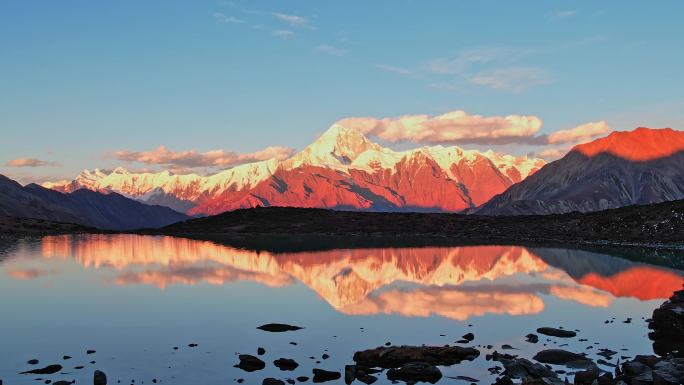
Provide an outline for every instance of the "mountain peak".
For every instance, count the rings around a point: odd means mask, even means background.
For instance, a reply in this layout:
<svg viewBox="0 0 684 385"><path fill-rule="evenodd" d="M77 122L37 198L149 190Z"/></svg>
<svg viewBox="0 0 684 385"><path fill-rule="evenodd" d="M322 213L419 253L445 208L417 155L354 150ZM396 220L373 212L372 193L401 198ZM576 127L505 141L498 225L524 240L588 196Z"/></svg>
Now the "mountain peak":
<svg viewBox="0 0 684 385"><path fill-rule="evenodd" d="M678 152L684 151L684 131L679 131L668 128L655 129L644 127L639 127L631 131L616 131L603 138L598 139L591 142L575 146L572 151L577 151L588 157L593 157L602 153L607 153L627 160L636 161L646 161L653 160L670 156Z"/></svg>
<svg viewBox="0 0 684 385"><path fill-rule="evenodd" d="M377 144L370 141L363 133L356 129L337 124L333 124L330 128L319 137L310 145L291 159L292 167L297 167L304 164L350 165L360 154L369 150L380 151L384 149Z"/></svg>

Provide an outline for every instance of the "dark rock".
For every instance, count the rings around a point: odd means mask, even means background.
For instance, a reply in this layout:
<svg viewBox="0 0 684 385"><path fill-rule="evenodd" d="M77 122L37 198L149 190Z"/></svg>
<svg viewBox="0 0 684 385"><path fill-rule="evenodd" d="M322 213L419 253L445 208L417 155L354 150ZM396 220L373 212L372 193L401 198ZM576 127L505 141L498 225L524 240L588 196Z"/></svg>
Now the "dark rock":
<svg viewBox="0 0 684 385"><path fill-rule="evenodd" d="M465 360L472 360L479 356L480 352L476 349L456 346L437 347L427 346L393 346L391 347L382 347L356 352L353 357L354 360L358 366L367 367L397 368L409 363L418 362L423 362L435 365L453 365Z"/></svg>
<svg viewBox="0 0 684 385"><path fill-rule="evenodd" d="M493 385L513 385L514 383L511 379L511 378L507 376L502 376L504 377L497 378Z"/></svg>
<svg viewBox="0 0 684 385"><path fill-rule="evenodd" d="M537 332L544 335L557 337L562 338L569 338L574 337L578 334L576 332L568 330L549 327L543 327L537 329Z"/></svg>
<svg viewBox="0 0 684 385"><path fill-rule="evenodd" d="M611 367L613 368L617 367L617 365L610 362L606 361L602 359L598 359L597 362L598 364Z"/></svg>
<svg viewBox="0 0 684 385"><path fill-rule="evenodd" d="M93 385L107 385L107 378L104 372L103 372L99 370L95 370L94 373L93 381Z"/></svg>
<svg viewBox="0 0 684 385"><path fill-rule="evenodd" d="M348 385L352 383L356 377L357 373L356 365L345 365L345 383Z"/></svg>
<svg viewBox="0 0 684 385"><path fill-rule="evenodd" d="M281 380L273 378L266 378L262 381L262 385L286 385L284 384L286 383Z"/></svg>
<svg viewBox="0 0 684 385"><path fill-rule="evenodd" d="M551 378L557 378L556 373L540 363L534 363L524 358L506 357L503 355L496 355L494 359L502 363L505 369L504 374L512 378L521 379L523 380L528 379Z"/></svg>
<svg viewBox="0 0 684 385"><path fill-rule="evenodd" d="M611 373L602 373L598 378L598 384L601 385L612 385L613 383L613 377Z"/></svg>
<svg viewBox="0 0 684 385"><path fill-rule="evenodd" d="M680 384L684 383L684 365L681 364L678 366L671 361L666 361L664 362L660 362L655 365L652 374L653 381L655 385L669 385Z"/></svg>
<svg viewBox="0 0 684 385"><path fill-rule="evenodd" d="M607 359L612 359L612 356L618 353L609 349L603 348L605 349L600 349L600 352L596 354L599 355Z"/></svg>
<svg viewBox="0 0 684 385"><path fill-rule="evenodd" d="M293 385L297 382L293 379L286 379L286 382L291 385Z"/></svg>
<svg viewBox="0 0 684 385"><path fill-rule="evenodd" d="M387 371L387 378L391 381L403 381L408 383L423 382L435 383L441 379L442 375L441 371L434 365L424 362L410 362L398 368L392 368Z"/></svg>
<svg viewBox="0 0 684 385"><path fill-rule="evenodd" d="M480 381L479 380L471 377L460 375L459 376L449 377L448 378L464 381L472 383L476 383Z"/></svg>
<svg viewBox="0 0 684 385"><path fill-rule="evenodd" d="M187 345L189 346L187 347L196 347L199 345L195 343L191 343Z"/></svg>
<svg viewBox="0 0 684 385"><path fill-rule="evenodd" d="M329 358L330 356L327 354L325 353L320 357L325 360Z"/></svg>
<svg viewBox="0 0 684 385"><path fill-rule="evenodd" d="M86 353L88 355L96 353L96 351L94 350L87 350Z"/></svg>
<svg viewBox="0 0 684 385"><path fill-rule="evenodd" d="M299 382L305 382L309 380L309 377L305 376L300 376L295 379Z"/></svg>
<svg viewBox="0 0 684 385"><path fill-rule="evenodd" d="M549 349L538 352L533 358L533 359L542 363L562 365L575 368L580 368L593 369L596 365L588 358L582 355L560 349Z"/></svg>
<svg viewBox="0 0 684 385"><path fill-rule="evenodd" d="M274 323L270 323L268 324L262 325L256 328L258 329L269 332L281 332L294 331L302 329L302 327L295 326L286 324Z"/></svg>
<svg viewBox="0 0 684 385"><path fill-rule="evenodd" d="M298 367L299 365L295 360L291 359L283 358L279 358L273 362L275 366L279 368L282 371L292 371Z"/></svg>
<svg viewBox="0 0 684 385"><path fill-rule="evenodd" d="M574 384L577 385L590 385L596 380L598 380L600 374L601 374L600 370L596 369L588 369L590 370L580 371L575 373Z"/></svg>
<svg viewBox="0 0 684 385"><path fill-rule="evenodd" d="M673 293L669 300L663 303L659 308L655 309L648 327L654 331L649 334L649 338L654 341L653 348L655 353L661 356L672 355L676 357L684 357L684 290L680 290Z"/></svg>
<svg viewBox="0 0 684 385"><path fill-rule="evenodd" d="M30 365L35 365L39 363L39 360L37 359L31 359L26 362Z"/></svg>
<svg viewBox="0 0 684 385"><path fill-rule="evenodd" d="M61 358L64 360L68 360L72 358L71 356L65 355Z"/></svg>
<svg viewBox="0 0 684 385"><path fill-rule="evenodd" d="M248 372L251 372L264 369L265 367L265 362L254 356L246 354L242 354L238 356L240 363L234 366Z"/></svg>
<svg viewBox="0 0 684 385"><path fill-rule="evenodd" d="M539 337L535 334L529 333L531 334L526 335L526 341L532 343L537 343L539 339Z"/></svg>
<svg viewBox="0 0 684 385"><path fill-rule="evenodd" d="M52 364L54 365L49 365L43 368L36 369L19 373L20 374L53 374L60 371L63 367L61 365L57 364Z"/></svg>
<svg viewBox="0 0 684 385"><path fill-rule="evenodd" d="M69 381L61 380L53 383L53 385L70 385L76 382L74 381Z"/></svg>
<svg viewBox="0 0 684 385"><path fill-rule="evenodd" d="M468 333L464 335L461 337L465 340L469 341L469 342L474 340L474 338L475 338L473 333Z"/></svg>
<svg viewBox="0 0 684 385"><path fill-rule="evenodd" d="M336 380L341 378L341 373L334 371L329 371L315 368L313 371L313 383L319 383Z"/></svg>
<svg viewBox="0 0 684 385"><path fill-rule="evenodd" d="M257 354L260 355L260 356L265 354L266 352L266 351L263 347L259 347L257 350Z"/></svg>
<svg viewBox="0 0 684 385"><path fill-rule="evenodd" d="M75 366L74 369L79 370L83 369L85 367L82 365L78 365L80 366Z"/></svg>
<svg viewBox="0 0 684 385"><path fill-rule="evenodd" d="M510 345L506 344L503 344L501 347L502 349L507 350L515 350L515 348Z"/></svg>
<svg viewBox="0 0 684 385"><path fill-rule="evenodd" d="M365 375L359 377L358 380L363 383L368 385L372 384L377 381L377 377L374 376L369 374L365 374Z"/></svg>

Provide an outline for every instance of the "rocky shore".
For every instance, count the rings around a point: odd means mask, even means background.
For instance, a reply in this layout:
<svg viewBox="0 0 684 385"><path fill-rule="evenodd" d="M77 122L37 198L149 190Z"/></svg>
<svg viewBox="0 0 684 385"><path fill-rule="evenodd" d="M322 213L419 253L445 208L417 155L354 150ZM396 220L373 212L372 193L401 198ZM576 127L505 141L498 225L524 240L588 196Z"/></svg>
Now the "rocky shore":
<svg viewBox="0 0 684 385"><path fill-rule="evenodd" d="M648 322L655 355L638 355L623 362L609 363L618 352L605 348L598 349L597 355L603 357L595 361L586 354L562 349L565 343L553 348L541 348L531 359L510 353L516 350L508 345L501 346L505 353L491 350L491 344L486 347L489 353L483 358L493 364L488 370L492 376L492 385L565 385L571 382L577 385L674 385L684 384L684 289L674 292L670 299L654 310L652 318ZM445 377L442 370L447 367L478 359L483 352L477 347L461 346L395 346L389 343L384 346L358 351L352 357L353 362L340 369L315 367L308 370L311 375L286 376L282 379L271 377L262 378L262 385L283 385L309 382L322 383L343 379L347 385L357 382L372 385L383 375L392 383L402 382L409 385L420 383L436 383L446 378L474 384L483 380L465 376ZM258 347L255 354L237 354L238 361L234 366L237 370L247 373L258 372L272 365L282 373L292 373L303 366L292 358L280 357L270 362L264 358L268 355L266 348ZM64 375L65 368L61 364L39 365L39 360L33 359L26 363L34 367L19 374L41 376L36 378L55 385L66 385L74 382L61 380L53 382L49 377L53 375ZM536 330L539 334L561 339L576 338L577 332L563 328L541 327ZM297 333L302 327L286 324L272 323L256 327L261 331L271 333ZM107 374L96 369L93 373L93 385L107 385ZM531 333L524 337L527 342L534 344L540 342L539 335ZM470 344L475 338L472 333L466 333L458 344ZM328 359L329 355L325 353L315 360L317 365ZM94 354L96 350L87 350L85 357ZM235 378L235 382L240 384L246 381L242 378ZM189 349L196 348L197 344L188 344ZM605 367L613 367L609 372ZM72 358L64 356L64 360Z"/></svg>

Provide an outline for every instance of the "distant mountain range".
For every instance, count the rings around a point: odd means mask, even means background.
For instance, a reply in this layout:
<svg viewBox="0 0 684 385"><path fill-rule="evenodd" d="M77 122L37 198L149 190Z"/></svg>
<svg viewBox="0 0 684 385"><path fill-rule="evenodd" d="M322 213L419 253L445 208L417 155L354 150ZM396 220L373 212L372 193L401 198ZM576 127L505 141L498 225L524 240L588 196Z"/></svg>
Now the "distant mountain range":
<svg viewBox="0 0 684 385"><path fill-rule="evenodd" d="M63 193L32 184L24 186L0 174L0 216L38 219L56 222L69 223L109 230L125 230L139 228L160 227L189 218L185 215L177 212L167 207L148 205L115 193L105 194L85 189L79 189L69 193Z"/></svg>
<svg viewBox="0 0 684 385"><path fill-rule="evenodd" d="M684 199L684 132L667 129L638 128L629 132L614 132L606 137L575 147L561 159L550 163L528 178L514 185L479 208L470 212L488 215L550 214L576 211L585 212L621 207L630 205L654 203Z"/></svg>
<svg viewBox="0 0 684 385"><path fill-rule="evenodd" d="M308 147L288 159L280 161L274 159L241 165L209 176L172 174L167 171L156 173L134 173L120 167L112 171L86 170L71 182L49 183L43 186L67 193L83 189L106 193L115 192L146 203L167 206L190 215L213 215L232 210L260 206L276 206L376 211L461 212L489 215L545 214L595 211L637 204L645 204L684 199L684 132L667 129L640 128L629 132L613 132L609 136L576 146L561 159L547 164L540 159L499 154L492 151L481 152L455 147L434 146L396 152L371 141L359 131L335 124Z"/></svg>
<svg viewBox="0 0 684 385"><path fill-rule="evenodd" d="M172 174L167 171L156 173L134 173L122 168L107 172L100 170L84 171L72 182L44 184L48 188L68 192L83 188L95 191L114 192L148 203L164 205L192 215L210 215L236 209L260 206L286 206L381 211L447 211L454 212L478 206L535 172L544 165L544 160L500 154L492 151L482 152L455 147L433 146L404 151L394 151L372 142L359 131L336 124L305 149L282 162L275 159L241 165L209 176Z"/></svg>

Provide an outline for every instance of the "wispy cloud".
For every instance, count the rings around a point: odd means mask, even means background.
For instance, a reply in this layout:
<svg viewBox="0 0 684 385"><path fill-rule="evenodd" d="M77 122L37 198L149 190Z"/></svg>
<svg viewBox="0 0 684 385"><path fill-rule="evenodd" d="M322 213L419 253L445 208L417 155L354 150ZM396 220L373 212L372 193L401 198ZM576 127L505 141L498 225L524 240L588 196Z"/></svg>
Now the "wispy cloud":
<svg viewBox="0 0 684 385"><path fill-rule="evenodd" d="M508 48L496 47L487 47L485 48L480 48L464 50L453 57L447 59L441 58L432 60L427 63L427 67L429 71L435 74L448 75L460 75L468 71L474 66L487 64L495 62L510 62L518 58L522 55L526 53L526 50L516 50Z"/></svg>
<svg viewBox="0 0 684 385"><path fill-rule="evenodd" d="M536 86L551 83L552 77L547 70L534 66L521 65L527 57L533 54L535 50L527 48L485 47L473 49L464 50L453 57L448 59L442 58L428 61L423 68L436 79L430 83L430 88L445 89L462 89L470 85L486 87L505 92L520 93Z"/></svg>
<svg viewBox="0 0 684 385"><path fill-rule="evenodd" d="M285 38L291 37L295 34L294 31L288 30L273 30L271 34L276 37Z"/></svg>
<svg viewBox="0 0 684 385"><path fill-rule="evenodd" d="M245 21L241 19L235 17L231 15L225 15L224 13L220 12L215 12L213 15L216 20L220 22L227 23L245 23Z"/></svg>
<svg viewBox="0 0 684 385"><path fill-rule="evenodd" d="M552 19L564 19L573 17L577 15L577 11L575 10L558 10L554 12L550 15L551 20Z"/></svg>
<svg viewBox="0 0 684 385"><path fill-rule="evenodd" d="M316 47L316 51L330 55L335 56L343 56L349 53L348 49L340 48L335 46L324 44Z"/></svg>
<svg viewBox="0 0 684 385"><path fill-rule="evenodd" d="M543 69L535 67L515 67L513 68L504 68L480 72L469 78L470 82L477 85L489 87L497 90L508 91L514 93L521 93L532 87L551 83L551 78L548 72Z"/></svg>
<svg viewBox="0 0 684 385"><path fill-rule="evenodd" d="M406 68L395 66L383 64L376 64L375 66L376 68L386 72L394 73L400 75L409 75L413 72L412 71Z"/></svg>
<svg viewBox="0 0 684 385"><path fill-rule="evenodd" d="M268 147L262 150L251 153L243 153L229 152L221 150L214 150L201 153L195 150L177 151L172 151L163 146L161 146L153 150L141 152L124 150L118 151L114 153L114 157L118 160L125 162L134 162L152 165L161 165L178 169L185 169L205 167L209 167L224 168L251 162L271 159L273 158L281 160L289 157L296 151L292 148L276 146Z"/></svg>
<svg viewBox="0 0 684 385"><path fill-rule="evenodd" d="M25 157L13 159L5 163L5 166L12 167L42 167L46 166L53 167L57 167L61 166L61 163L54 161L48 161L35 158Z"/></svg>
<svg viewBox="0 0 684 385"><path fill-rule="evenodd" d="M281 37L289 37L294 35L296 29L314 31L318 29L310 22L309 18L294 14L248 8L234 2L229 2L219 3L224 6L229 7L236 11L244 17L244 19L233 16L227 15L222 12L215 12L213 15L215 19L221 22L234 23L249 23L255 30L269 30L272 36Z"/></svg>
<svg viewBox="0 0 684 385"><path fill-rule="evenodd" d="M316 27L312 26L307 18L301 16L281 13L274 13L273 15L279 20L285 23L294 28L299 28L312 30L316 30Z"/></svg>

